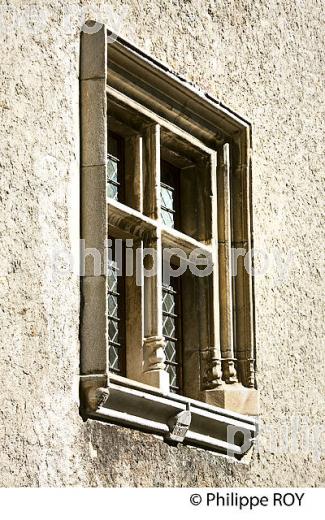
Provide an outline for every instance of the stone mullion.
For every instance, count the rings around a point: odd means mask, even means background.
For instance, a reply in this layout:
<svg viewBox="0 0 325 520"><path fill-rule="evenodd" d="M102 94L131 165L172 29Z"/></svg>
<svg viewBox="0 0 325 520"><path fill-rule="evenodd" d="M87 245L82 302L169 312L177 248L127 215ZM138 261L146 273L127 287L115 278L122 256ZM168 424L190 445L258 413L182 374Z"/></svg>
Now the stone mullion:
<svg viewBox="0 0 325 520"><path fill-rule="evenodd" d="M229 143L219 148L218 155L217 188L218 194L218 241L219 263L219 284L220 328L220 336L222 360L223 377L226 383L234 383L238 382L235 364L235 358L233 336L233 312L232 289L231 254L231 241L230 184Z"/></svg>
<svg viewBox="0 0 325 520"><path fill-rule="evenodd" d="M155 123L145 128L143 135L143 213L149 217L156 220L160 220L160 125Z"/></svg>
<svg viewBox="0 0 325 520"><path fill-rule="evenodd" d="M126 297L128 305L128 311L126 314L126 373L128 378L138 381L143 381L143 360L142 349L144 333L143 327L144 297L143 272L143 241L140 239L135 239L132 243L133 247L128 250L128 239L126 242L125 283L126 289ZM130 259L132 263L130 267Z"/></svg>
<svg viewBox="0 0 325 520"><path fill-rule="evenodd" d="M143 355L143 382L165 391L169 390L169 376L165 369L165 341L163 336L162 315L162 238L159 224L160 212L160 125L154 124L146 128L144 132L143 143L144 147L143 154L143 191L144 195L143 210L145 214L156 222L156 227L144 241L144 332ZM149 272L154 270L150 276L146 276Z"/></svg>

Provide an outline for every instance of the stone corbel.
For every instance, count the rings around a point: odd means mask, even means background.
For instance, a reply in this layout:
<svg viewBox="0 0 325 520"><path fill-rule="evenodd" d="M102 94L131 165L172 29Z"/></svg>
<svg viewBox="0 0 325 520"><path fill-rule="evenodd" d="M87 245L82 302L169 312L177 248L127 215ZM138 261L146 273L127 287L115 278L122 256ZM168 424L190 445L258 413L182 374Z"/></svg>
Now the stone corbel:
<svg viewBox="0 0 325 520"><path fill-rule="evenodd" d="M105 404L109 397L108 382L108 378L104 376L81 376L80 383L80 388L82 399L82 409L87 413L96 411Z"/></svg>
<svg viewBox="0 0 325 520"><path fill-rule="evenodd" d="M180 412L176 415L172 417L168 420L169 433L165 436L165 440L174 442L179 443L183 442L190 427L192 418L190 409L190 405L188 403L187 410Z"/></svg>

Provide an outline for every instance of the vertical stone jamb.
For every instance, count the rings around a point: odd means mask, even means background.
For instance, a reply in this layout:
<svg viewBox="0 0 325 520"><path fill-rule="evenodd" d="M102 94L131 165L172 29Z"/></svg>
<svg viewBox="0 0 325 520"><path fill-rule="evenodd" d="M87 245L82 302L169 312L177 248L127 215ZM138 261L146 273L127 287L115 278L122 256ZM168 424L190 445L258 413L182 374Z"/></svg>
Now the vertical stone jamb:
<svg viewBox="0 0 325 520"><path fill-rule="evenodd" d="M105 261L104 257L107 234L106 177L107 161L107 103L106 98L107 52L106 29L103 25L100 30L91 34L83 32L81 39L80 85L81 95L81 238L85 240L86 256L85 266L82 280L81 319L81 375L101 375L106 377L108 369L107 334L107 287L106 274L104 270Z"/></svg>

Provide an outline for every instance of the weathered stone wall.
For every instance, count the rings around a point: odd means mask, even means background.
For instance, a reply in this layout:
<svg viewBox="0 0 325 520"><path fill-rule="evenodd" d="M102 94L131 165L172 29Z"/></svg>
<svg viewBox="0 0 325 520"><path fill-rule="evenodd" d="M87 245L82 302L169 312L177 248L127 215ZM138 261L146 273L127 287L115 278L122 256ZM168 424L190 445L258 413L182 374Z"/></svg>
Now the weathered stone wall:
<svg viewBox="0 0 325 520"><path fill-rule="evenodd" d="M323 4L318 0L228 0L112 1L110 5L123 20L110 20L121 34L169 65L253 122L253 187L255 246L266 250L273 258L265 274L256 278L256 327L262 426L260 448L245 463L235 464L209 452L183 447L173 449L154 436L94 422L83 423L78 413L79 313L79 284L77 276L63 270L54 274L52 267L59 250L77 251L79 216L79 37L78 10L87 5L108 7L104 2L73 2L32 0L30 10L27 2L11 1L0 5L1 38L0 83L1 250L0 297L1 326L0 355L1 376L0 399L0 483L4 486L98 486L186 486L321 485L325 473L316 451L321 449L320 426L324 413L324 358L322 304L323 274L321 270L322 220L322 81L324 34L321 29ZM305 446L300 451L289 435L289 447L271 445L286 425L298 430L298 448L302 439ZM311 434L303 441L301 431Z"/></svg>

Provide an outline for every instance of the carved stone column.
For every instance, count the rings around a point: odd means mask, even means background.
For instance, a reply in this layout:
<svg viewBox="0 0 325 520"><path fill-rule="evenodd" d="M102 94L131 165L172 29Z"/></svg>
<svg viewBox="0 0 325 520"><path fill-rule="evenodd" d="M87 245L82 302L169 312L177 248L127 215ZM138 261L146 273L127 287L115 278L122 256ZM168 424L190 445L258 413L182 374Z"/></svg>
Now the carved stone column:
<svg viewBox="0 0 325 520"><path fill-rule="evenodd" d="M204 301L204 298L208 300L209 340L209 346L207 354L202 355L205 360L205 366L203 382L203 390L211 390L222 386L222 374L220 342L220 323L219 290L218 253L217 245L218 235L218 216L217 193L216 171L217 167L216 155L214 152L204 166L209 169L210 186L211 196L211 234L213 271L207 282L207 294L201 296L200 301Z"/></svg>
<svg viewBox="0 0 325 520"><path fill-rule="evenodd" d="M144 259L144 333L143 356L144 363L143 370L144 382L165 391L169 391L169 376L165 369L165 341L162 332L162 248L160 232L157 231L153 237L145 242L145 246L143 251Z"/></svg>
<svg viewBox="0 0 325 520"><path fill-rule="evenodd" d="M251 214L250 210L251 204L250 167L250 138L248 129L239 136L233 148L233 160L234 166L232 176L233 220L233 245L245 253L238 256L236 263L237 273L234 280L235 284L236 339L236 353L238 360L238 364L240 380L245 386L251 388L255 388L255 375L254 371L255 363L253 296L253 281L252 270L247 268L250 253L252 249L251 226Z"/></svg>
<svg viewBox="0 0 325 520"><path fill-rule="evenodd" d="M143 370L144 382L165 391L169 391L169 376L165 369L165 343L162 331L162 245L161 232L158 228L144 241L144 333L143 356L144 365ZM143 138L144 149L143 154L143 189L144 195L143 210L146 215L158 221L160 216L160 127L157 123L146 128Z"/></svg>
<svg viewBox="0 0 325 520"><path fill-rule="evenodd" d="M219 352L215 349L209 349L206 361L206 366L205 377L203 383L203 388L206 390L211 390L220 387L222 384L222 367Z"/></svg>
<svg viewBox="0 0 325 520"><path fill-rule="evenodd" d="M231 217L230 194L230 175L229 152L229 145L226 144L219 148L218 159L217 180L218 202L218 241L219 263L219 295L220 317L220 336L223 378L226 383L231 384L238 382L235 361L233 335L233 313L232 290L231 253Z"/></svg>

